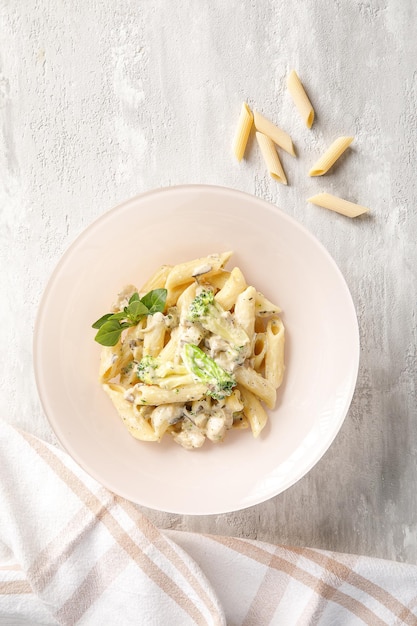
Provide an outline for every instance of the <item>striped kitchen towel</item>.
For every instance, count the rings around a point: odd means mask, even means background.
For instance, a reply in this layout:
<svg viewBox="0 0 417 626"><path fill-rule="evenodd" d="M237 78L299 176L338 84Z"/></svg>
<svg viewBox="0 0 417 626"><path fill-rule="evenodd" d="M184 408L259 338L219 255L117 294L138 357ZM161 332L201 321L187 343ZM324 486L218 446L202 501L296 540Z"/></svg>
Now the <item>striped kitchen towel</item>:
<svg viewBox="0 0 417 626"><path fill-rule="evenodd" d="M237 626L291 625L417 624L417 566L305 548L289 548L244 539L159 530L131 503L109 492L78 467L67 454L0 421L0 625L64 625L113 626L147 625L158 626L218 625Z"/></svg>

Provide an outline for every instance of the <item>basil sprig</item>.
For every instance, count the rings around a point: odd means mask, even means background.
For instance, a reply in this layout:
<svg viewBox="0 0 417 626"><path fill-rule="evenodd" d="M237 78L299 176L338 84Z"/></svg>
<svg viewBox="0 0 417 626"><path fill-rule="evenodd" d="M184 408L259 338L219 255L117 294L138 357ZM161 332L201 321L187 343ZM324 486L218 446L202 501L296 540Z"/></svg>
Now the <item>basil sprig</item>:
<svg viewBox="0 0 417 626"><path fill-rule="evenodd" d="M129 300L128 305L120 312L106 314L97 320L91 327L99 330L94 339L100 344L104 346L112 346L116 345L120 338L122 331L126 328L137 325L142 318L155 313L164 311L167 294L167 289L157 289L149 292L141 299L136 291Z"/></svg>

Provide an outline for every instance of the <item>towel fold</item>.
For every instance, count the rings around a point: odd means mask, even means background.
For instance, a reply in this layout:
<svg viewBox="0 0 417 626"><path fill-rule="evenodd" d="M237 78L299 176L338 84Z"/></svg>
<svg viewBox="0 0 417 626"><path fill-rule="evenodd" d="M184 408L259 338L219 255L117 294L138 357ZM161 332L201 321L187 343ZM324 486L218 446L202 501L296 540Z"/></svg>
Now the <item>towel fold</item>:
<svg viewBox="0 0 417 626"><path fill-rule="evenodd" d="M108 626L114 624L163 626L214 625L241 626L329 624L417 624L417 566L307 548L291 548L237 538L202 535L177 531L159 531L132 503L109 492L81 469L67 454L0 421L0 624Z"/></svg>

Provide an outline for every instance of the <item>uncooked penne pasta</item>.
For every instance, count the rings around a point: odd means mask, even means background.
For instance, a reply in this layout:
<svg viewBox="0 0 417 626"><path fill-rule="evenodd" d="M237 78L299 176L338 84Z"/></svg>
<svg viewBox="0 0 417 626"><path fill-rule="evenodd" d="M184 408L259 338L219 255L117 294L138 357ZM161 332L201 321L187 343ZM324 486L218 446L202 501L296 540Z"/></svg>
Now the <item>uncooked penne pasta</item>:
<svg viewBox="0 0 417 626"><path fill-rule="evenodd" d="M240 385L239 389L241 393L244 404L244 414L247 418L251 427L253 435L256 439L267 423L267 415L258 398L250 391L242 385Z"/></svg>
<svg viewBox="0 0 417 626"><path fill-rule="evenodd" d="M242 105L238 123L233 143L233 151L238 161L241 161L244 155L253 123L253 115L248 105L244 102Z"/></svg>
<svg viewBox="0 0 417 626"><path fill-rule="evenodd" d="M369 211L369 209L363 206L340 198L328 193L320 193L307 199L307 201L319 206L336 212L348 217L353 218L363 214Z"/></svg>
<svg viewBox="0 0 417 626"><path fill-rule="evenodd" d="M292 69L287 79L287 86L295 104L300 113L303 120L308 128L311 128L314 120L314 109L296 72Z"/></svg>
<svg viewBox="0 0 417 626"><path fill-rule="evenodd" d="M269 137L274 143L293 156L296 156L292 140L290 136L284 131L275 125L256 111L254 113L254 123L256 130Z"/></svg>
<svg viewBox="0 0 417 626"><path fill-rule="evenodd" d="M328 171L344 152L353 141L354 137L342 136L335 140L309 171L309 176L320 176L328 172Z"/></svg>
<svg viewBox="0 0 417 626"><path fill-rule="evenodd" d="M265 357L265 378L277 389L282 383L284 372L284 358L285 330L282 321L278 318L269 321L266 328L267 347Z"/></svg>
<svg viewBox="0 0 417 626"><path fill-rule="evenodd" d="M287 179L280 161L273 141L269 137L262 133L256 131L256 137L269 173L271 177L277 180L287 186Z"/></svg>

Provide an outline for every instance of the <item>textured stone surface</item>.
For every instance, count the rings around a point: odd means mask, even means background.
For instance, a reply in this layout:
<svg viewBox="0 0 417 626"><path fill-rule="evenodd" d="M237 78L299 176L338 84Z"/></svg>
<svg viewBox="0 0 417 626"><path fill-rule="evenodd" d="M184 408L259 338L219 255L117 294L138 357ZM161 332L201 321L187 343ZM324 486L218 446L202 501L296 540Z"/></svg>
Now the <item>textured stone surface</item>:
<svg viewBox="0 0 417 626"><path fill-rule="evenodd" d="M1 1L0 66L0 181L1 415L13 423L52 442L54 438L39 403L32 368L32 334L37 306L50 273L65 249L84 228L113 205L147 189L181 183L209 183L234 187L265 198L304 224L330 251L347 279L357 309L361 331L362 357L356 394L342 430L320 463L301 481L275 499L241 512L209 517L184 517L148 511L150 518L162 527L234 535L417 562L416 268L417 196L416 173L417 4L412 0L261 2L231 0L106 2L78 0L63 4L47 0ZM243 98L292 134L299 158L282 155L290 186L284 188L268 176L254 144L242 165L233 160L229 146ZM311 179L305 174L318 154L339 134L354 134L356 142L327 177ZM370 215L353 221L305 203L306 198L319 191L329 191L372 208ZM315 105L317 120L310 132L304 127L285 88L285 77L292 67L298 70Z"/></svg>

